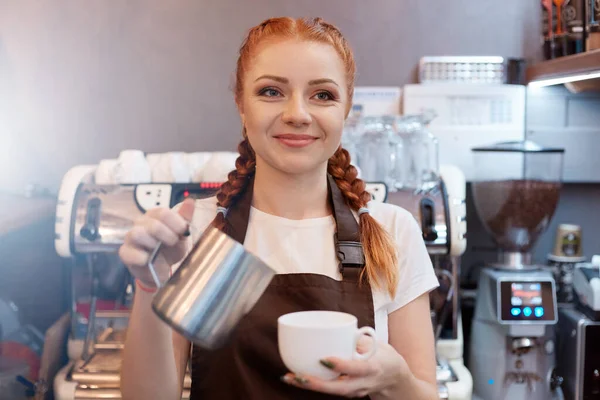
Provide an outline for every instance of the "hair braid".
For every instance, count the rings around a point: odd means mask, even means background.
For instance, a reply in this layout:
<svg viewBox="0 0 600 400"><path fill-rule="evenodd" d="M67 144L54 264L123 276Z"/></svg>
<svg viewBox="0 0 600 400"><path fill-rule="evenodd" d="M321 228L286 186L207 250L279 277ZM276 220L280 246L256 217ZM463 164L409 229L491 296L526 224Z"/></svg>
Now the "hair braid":
<svg viewBox="0 0 600 400"><path fill-rule="evenodd" d="M360 235L366 262L365 272L370 283L376 287L386 287L391 297L395 297L398 278L396 247L391 237L377 221L366 212L359 216ZM357 178L357 169L351 165L349 153L340 146L333 156L328 161L328 171L332 176L350 207L356 211L360 208L365 206L371 198L370 194L365 190L365 184L362 180Z"/></svg>
<svg viewBox="0 0 600 400"><path fill-rule="evenodd" d="M256 161L255 154L247 138L244 138L238 145L239 156L236 161L236 169L232 171L228 174L228 180L222 184L216 195L217 199L217 206L221 207L228 208L235 202L246 189L249 181L255 172ZM214 225L226 233L230 233L230 228L222 213L218 213L214 221Z"/></svg>

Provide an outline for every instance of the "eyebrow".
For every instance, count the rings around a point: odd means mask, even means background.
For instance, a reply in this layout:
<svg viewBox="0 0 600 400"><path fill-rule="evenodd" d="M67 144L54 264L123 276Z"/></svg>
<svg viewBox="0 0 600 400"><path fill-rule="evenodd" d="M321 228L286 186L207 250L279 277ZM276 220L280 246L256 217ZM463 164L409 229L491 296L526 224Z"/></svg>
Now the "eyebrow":
<svg viewBox="0 0 600 400"><path fill-rule="evenodd" d="M255 82L260 80L267 79L272 80L285 84L289 83L289 81L287 78L271 75L263 75L256 79Z"/></svg>
<svg viewBox="0 0 600 400"><path fill-rule="evenodd" d="M288 84L289 80L286 78L273 75L263 75L256 79L255 82L260 80L267 79L273 80L284 84ZM334 80L326 78L320 78L322 79L317 79L309 81L308 84L312 86L313 85L317 85L327 83L331 83L339 87L339 86Z"/></svg>
<svg viewBox="0 0 600 400"><path fill-rule="evenodd" d="M337 86L339 86L334 80L326 78L321 78L323 79L318 79L309 81L309 85L317 85L327 83L331 83Z"/></svg>

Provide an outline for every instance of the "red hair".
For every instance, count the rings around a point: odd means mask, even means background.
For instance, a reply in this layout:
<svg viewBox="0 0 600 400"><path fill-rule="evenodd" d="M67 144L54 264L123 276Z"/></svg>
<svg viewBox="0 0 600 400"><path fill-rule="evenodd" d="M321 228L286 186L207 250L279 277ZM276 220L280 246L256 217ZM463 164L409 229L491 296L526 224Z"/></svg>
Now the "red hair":
<svg viewBox="0 0 600 400"><path fill-rule="evenodd" d="M346 114L350 111L354 89L355 63L350 46L337 28L319 18L309 19L297 19L284 17L268 19L250 30L240 49L236 72L235 95L238 105L242 97L244 79L253 56L259 46L269 40L282 39L295 39L330 44L340 56L345 67L348 98ZM388 234L378 222L366 212L359 216L361 242L365 253L366 265L362 275L376 288L384 288L394 298L398 279L396 246ZM347 204L355 211L367 204L371 196L365 189L365 183L357 177L357 169L351 165L349 153L340 146L328 162L328 172L334 179L343 194ZM250 177L255 173L256 160L254 151L244 133L244 139L238 146L240 155L236 161L236 169L229 173L228 181L224 183L217 194L218 206L229 208L245 190ZM228 233L230 228L222 213L219 213L215 221L217 227Z"/></svg>

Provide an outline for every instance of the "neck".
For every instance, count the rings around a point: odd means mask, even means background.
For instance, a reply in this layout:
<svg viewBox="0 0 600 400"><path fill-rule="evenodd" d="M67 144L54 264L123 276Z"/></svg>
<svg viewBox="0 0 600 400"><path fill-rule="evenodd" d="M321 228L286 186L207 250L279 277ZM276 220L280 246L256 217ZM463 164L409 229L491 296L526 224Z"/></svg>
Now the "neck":
<svg viewBox="0 0 600 400"><path fill-rule="evenodd" d="M325 167L305 174L292 175L273 169L257 160L257 166L255 176L252 205L259 210L272 215L295 220L324 217L332 214L328 198L327 172Z"/></svg>

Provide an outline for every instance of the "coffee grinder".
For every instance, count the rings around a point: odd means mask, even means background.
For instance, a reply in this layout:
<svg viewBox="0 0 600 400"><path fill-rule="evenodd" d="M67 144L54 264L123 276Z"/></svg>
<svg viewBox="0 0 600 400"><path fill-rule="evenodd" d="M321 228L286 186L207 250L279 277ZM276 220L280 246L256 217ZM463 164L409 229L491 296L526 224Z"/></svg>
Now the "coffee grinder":
<svg viewBox="0 0 600 400"><path fill-rule="evenodd" d="M487 400L548 400L553 398L561 379L555 376L555 326L558 314L553 274L542 267L532 263L531 251L537 239L547 228L559 201L564 149L544 148L530 141L501 142L491 146L472 149L476 170L472 188L476 210L486 230L493 238L499 250L497 262L484 267L480 273L471 338L469 368L473 375L475 396Z"/></svg>

